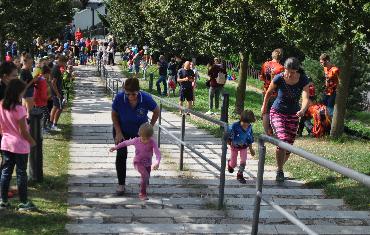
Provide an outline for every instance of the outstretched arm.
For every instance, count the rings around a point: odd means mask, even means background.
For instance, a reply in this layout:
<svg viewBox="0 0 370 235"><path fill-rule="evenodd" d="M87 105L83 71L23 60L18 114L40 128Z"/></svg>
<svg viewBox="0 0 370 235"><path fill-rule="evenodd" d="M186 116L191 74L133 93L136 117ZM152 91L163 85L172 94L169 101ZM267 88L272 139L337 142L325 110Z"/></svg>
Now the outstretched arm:
<svg viewBox="0 0 370 235"><path fill-rule="evenodd" d="M156 162L154 163L152 168L155 170L158 169L161 159L161 154L157 144L153 139L153 150L156 156Z"/></svg>

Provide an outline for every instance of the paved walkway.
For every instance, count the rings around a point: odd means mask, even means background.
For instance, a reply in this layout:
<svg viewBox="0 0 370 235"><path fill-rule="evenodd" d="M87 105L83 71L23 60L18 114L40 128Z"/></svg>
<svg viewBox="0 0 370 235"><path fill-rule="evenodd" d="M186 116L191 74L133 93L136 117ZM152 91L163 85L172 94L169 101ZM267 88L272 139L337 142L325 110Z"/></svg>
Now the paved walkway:
<svg viewBox="0 0 370 235"><path fill-rule="evenodd" d="M112 146L110 110L112 101L104 95L104 87L99 80L93 67L80 67L78 71L78 77L76 86L76 96L72 110L73 126L72 141L70 145L71 163L69 167L69 204L68 215L72 218L66 228L70 234L221 234L250 234L255 190L255 180L257 160L249 159L247 165L249 178L246 185L242 185L237 182L234 174L226 173L225 210L217 211L219 173L207 163L191 153L184 154L185 171L178 171L179 149L163 132L161 150L164 155L160 169L153 172L148 193L150 200L142 203L137 197L139 189L139 175L132 167L133 148L129 147L127 178L127 194L121 198L114 195L117 180L115 170L115 155L108 152L108 147ZM302 187L303 183L298 181L288 181L281 185L276 185L274 167L266 166L264 194L277 204L287 209L293 214L321 234L370 234L370 216L368 211L351 211L346 208L341 199L326 199L321 189L309 189ZM204 153L213 161L220 165L221 144L220 140L188 123L186 123L186 140L192 143L199 151ZM261 209L261 217L260 234L305 234L270 207L263 205ZM175 135L180 136L180 116L163 111L163 124Z"/></svg>

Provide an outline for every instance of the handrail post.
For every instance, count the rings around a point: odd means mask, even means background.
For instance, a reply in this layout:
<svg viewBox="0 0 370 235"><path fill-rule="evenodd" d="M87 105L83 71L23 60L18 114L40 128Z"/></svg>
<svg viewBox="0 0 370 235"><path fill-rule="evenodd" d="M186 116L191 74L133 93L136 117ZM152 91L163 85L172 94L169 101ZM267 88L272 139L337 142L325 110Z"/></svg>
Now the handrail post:
<svg viewBox="0 0 370 235"><path fill-rule="evenodd" d="M35 142L36 142L36 146L32 147L31 150L29 158L29 166L28 170L29 172L29 179L36 182L42 182L43 180L43 145L42 130L41 125L42 111L41 110L37 108L33 108L30 113L30 122L31 120L30 126L30 130L32 138L34 138Z"/></svg>
<svg viewBox="0 0 370 235"><path fill-rule="evenodd" d="M223 101L221 109L221 113L220 120L226 123L228 123L228 116L229 100L229 95L228 93L224 93L223 96ZM221 126L220 128L222 129L223 127Z"/></svg>
<svg viewBox="0 0 370 235"><path fill-rule="evenodd" d="M256 188L257 190L255 199L253 217L252 226L252 230L251 234L253 235L257 235L258 231L259 218L260 210L261 198L262 194L263 180L264 169L266 152L265 141L261 138L259 138L258 143L259 158L258 165Z"/></svg>
<svg viewBox="0 0 370 235"><path fill-rule="evenodd" d="M219 198L218 209L220 210L223 208L224 204L224 197L225 179L225 173L226 163L227 145L227 141L228 129L227 125L225 125L222 137L222 145L221 164L220 178L219 191Z"/></svg>
<svg viewBox="0 0 370 235"><path fill-rule="evenodd" d="M118 89L119 85L119 82L120 81L116 80L116 96L118 93L118 91L119 87Z"/></svg>
<svg viewBox="0 0 370 235"><path fill-rule="evenodd" d="M155 74L151 73L149 75L149 92L152 92L153 90L153 83L154 75Z"/></svg>
<svg viewBox="0 0 370 235"><path fill-rule="evenodd" d="M181 132L181 141L184 141L185 133L185 118L186 116L184 112L182 114ZM180 151L180 157L179 168L182 172L183 168L183 160L184 150L184 146L185 145L181 144Z"/></svg>
<svg viewBox="0 0 370 235"><path fill-rule="evenodd" d="M162 119L162 103L160 100L159 106L160 112L159 110L158 125L159 123L158 127L157 142L158 147L160 147L160 140L161 128L160 126L162 122L161 123Z"/></svg>

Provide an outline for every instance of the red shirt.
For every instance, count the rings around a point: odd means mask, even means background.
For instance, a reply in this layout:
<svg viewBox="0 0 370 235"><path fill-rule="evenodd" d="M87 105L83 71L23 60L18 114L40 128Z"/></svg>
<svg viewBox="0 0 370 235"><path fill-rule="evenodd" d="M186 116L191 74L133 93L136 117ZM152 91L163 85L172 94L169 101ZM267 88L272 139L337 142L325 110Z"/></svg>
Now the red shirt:
<svg viewBox="0 0 370 235"><path fill-rule="evenodd" d="M35 106L38 107L42 107L47 105L48 97L48 85L46 80L43 76L39 76L38 80L36 81L36 85L34 89L34 98Z"/></svg>
<svg viewBox="0 0 370 235"><path fill-rule="evenodd" d="M75 40L80 41L81 38L83 38L83 36L82 32L77 32L79 31L75 32Z"/></svg>
<svg viewBox="0 0 370 235"><path fill-rule="evenodd" d="M326 95L333 95L333 94L336 90L337 86L339 82L339 72L340 72L338 67L337 67L334 66L329 69L326 67L324 67L325 79L325 83L326 87L325 92Z"/></svg>
<svg viewBox="0 0 370 235"><path fill-rule="evenodd" d="M284 67L279 63L274 61L267 61L262 65L260 79L261 80L264 82L263 89L263 94L266 94L267 91L273 78L278 74L282 73L284 71ZM275 96L278 94L275 92L274 91L273 96Z"/></svg>
<svg viewBox="0 0 370 235"><path fill-rule="evenodd" d="M12 62L12 57L10 55L6 55L5 57L5 61L8 62Z"/></svg>

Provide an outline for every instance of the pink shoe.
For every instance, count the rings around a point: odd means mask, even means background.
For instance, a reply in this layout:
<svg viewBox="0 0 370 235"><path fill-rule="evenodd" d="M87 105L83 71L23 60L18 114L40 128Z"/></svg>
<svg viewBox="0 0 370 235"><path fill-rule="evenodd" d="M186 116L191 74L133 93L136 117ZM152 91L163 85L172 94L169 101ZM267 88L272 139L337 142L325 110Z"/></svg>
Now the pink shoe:
<svg viewBox="0 0 370 235"><path fill-rule="evenodd" d="M139 199L142 201L149 200L149 199L146 194L141 194L140 192L139 197Z"/></svg>

